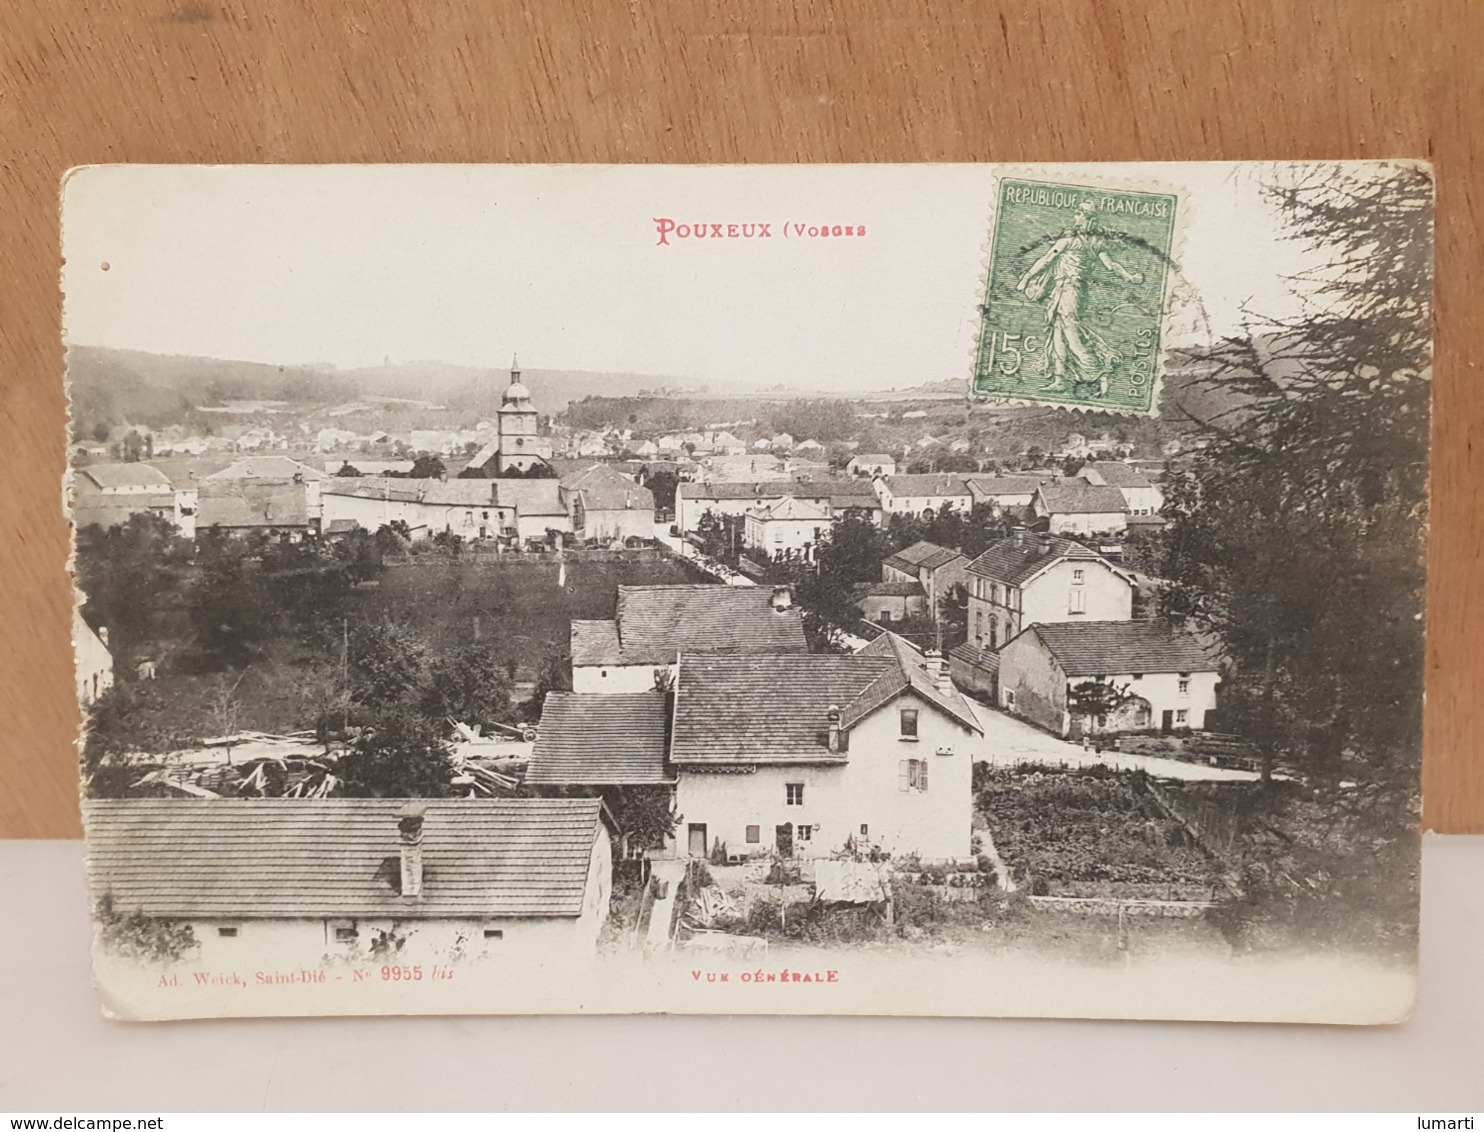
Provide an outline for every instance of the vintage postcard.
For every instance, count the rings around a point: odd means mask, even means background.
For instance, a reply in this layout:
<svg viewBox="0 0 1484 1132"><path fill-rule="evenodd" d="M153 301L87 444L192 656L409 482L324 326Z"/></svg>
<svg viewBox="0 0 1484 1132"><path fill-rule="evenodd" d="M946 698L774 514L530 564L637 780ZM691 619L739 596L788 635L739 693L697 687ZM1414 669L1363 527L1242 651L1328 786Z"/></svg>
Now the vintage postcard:
<svg viewBox="0 0 1484 1132"><path fill-rule="evenodd" d="M1405 1018L1415 994L1434 185L1425 164L1351 163L737 167L87 167L63 184L65 302L81 769L99 992L106 1012L123 1019L322 1014L664 1012L1120 1017L1375 1024Z"/></svg>

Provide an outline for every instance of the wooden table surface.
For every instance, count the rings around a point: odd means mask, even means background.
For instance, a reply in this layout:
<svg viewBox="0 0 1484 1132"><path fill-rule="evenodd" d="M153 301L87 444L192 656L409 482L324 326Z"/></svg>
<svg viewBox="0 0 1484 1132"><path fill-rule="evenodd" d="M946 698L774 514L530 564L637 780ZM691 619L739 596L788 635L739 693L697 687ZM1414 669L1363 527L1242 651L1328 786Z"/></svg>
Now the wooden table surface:
<svg viewBox="0 0 1484 1132"><path fill-rule="evenodd" d="M1484 832L1483 697L1468 691L1484 675L1479 462L1470 439L1484 419L1484 391L1476 385L1484 342L1481 157L1472 132L1484 101L1484 5L1474 0L1141 0L994 0L745 0L593 0L580 4L475 0L94 0L10 0L0 11L0 289L0 802L0 837L62 838L78 836L66 527L60 507L64 441L57 190L64 169L92 162L567 162L1020 161L1416 157L1434 160L1439 178L1436 383L1425 772L1425 823L1444 832Z"/></svg>

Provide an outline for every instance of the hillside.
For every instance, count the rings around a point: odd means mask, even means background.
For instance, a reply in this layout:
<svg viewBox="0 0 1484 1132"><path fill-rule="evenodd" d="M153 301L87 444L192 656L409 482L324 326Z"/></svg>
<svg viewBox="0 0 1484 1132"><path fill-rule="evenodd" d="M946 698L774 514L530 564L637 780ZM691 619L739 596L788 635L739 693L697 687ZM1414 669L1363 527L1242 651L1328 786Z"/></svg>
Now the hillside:
<svg viewBox="0 0 1484 1132"><path fill-rule="evenodd" d="M239 402L301 417L315 410L368 398L402 398L417 403L431 402L456 417L472 418L492 413L509 378L508 370L420 362L341 370L333 365L289 366L201 357L167 355L91 346L73 346L68 353L68 379L73 402L74 434L88 437L100 426L115 427L126 422L160 428L175 425L204 428L213 423L208 410ZM651 375L534 369L523 372L537 409L549 414L561 411L570 401L599 393L629 395L679 384L677 379ZM383 406L387 415L416 411L418 404Z"/></svg>

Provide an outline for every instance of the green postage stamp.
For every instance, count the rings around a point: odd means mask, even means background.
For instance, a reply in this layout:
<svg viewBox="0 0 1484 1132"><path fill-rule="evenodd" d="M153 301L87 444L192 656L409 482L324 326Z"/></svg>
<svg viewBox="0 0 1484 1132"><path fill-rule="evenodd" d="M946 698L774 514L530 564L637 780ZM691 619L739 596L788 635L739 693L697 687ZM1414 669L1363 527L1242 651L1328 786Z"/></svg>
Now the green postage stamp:
<svg viewBox="0 0 1484 1132"><path fill-rule="evenodd" d="M1168 194L1003 178L1000 185L973 383L973 394L983 399L1039 402L1131 414L1152 414L1162 359L1161 329L1168 290L1177 197Z"/></svg>

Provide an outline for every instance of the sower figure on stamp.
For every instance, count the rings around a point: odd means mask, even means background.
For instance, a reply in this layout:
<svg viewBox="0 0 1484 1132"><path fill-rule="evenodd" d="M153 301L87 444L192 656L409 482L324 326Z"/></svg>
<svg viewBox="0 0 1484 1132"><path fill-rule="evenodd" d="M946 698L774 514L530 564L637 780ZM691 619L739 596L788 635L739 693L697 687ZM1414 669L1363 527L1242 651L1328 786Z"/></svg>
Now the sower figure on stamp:
<svg viewBox="0 0 1484 1132"><path fill-rule="evenodd" d="M1143 273L1128 271L1105 251L1106 237L1099 232L1091 204L1083 204L1073 216L1071 229L1058 238L1017 283L1017 289L1034 302L1046 301L1049 352L1053 381L1044 388L1057 391L1066 388L1069 355L1083 381L1097 381L1100 396L1108 395L1107 371L1118 359L1118 353L1090 328L1084 326L1087 292L1096 259L1105 268L1133 285L1143 282Z"/></svg>

